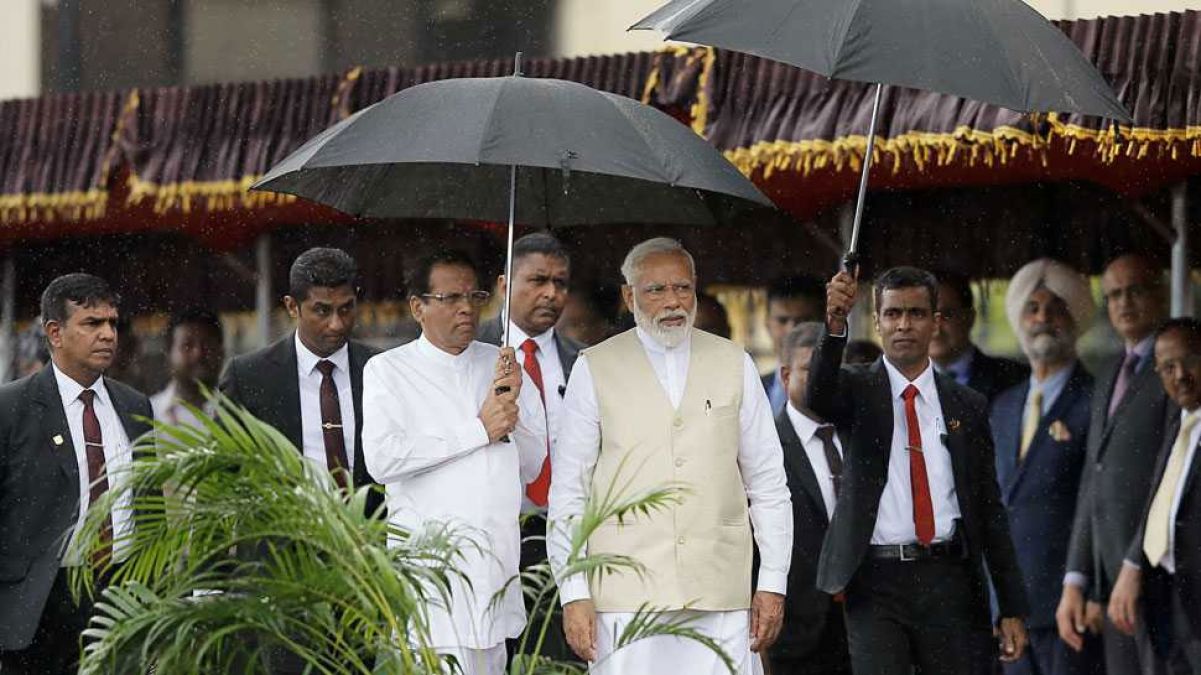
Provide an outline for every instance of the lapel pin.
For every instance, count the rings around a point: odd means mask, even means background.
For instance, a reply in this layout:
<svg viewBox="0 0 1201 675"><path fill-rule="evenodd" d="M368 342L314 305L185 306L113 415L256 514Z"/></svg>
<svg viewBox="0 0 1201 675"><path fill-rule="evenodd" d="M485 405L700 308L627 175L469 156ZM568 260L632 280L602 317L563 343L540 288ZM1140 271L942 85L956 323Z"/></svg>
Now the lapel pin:
<svg viewBox="0 0 1201 675"><path fill-rule="evenodd" d="M64 438L61 434L57 434L52 437L53 442L56 447L64 445Z"/></svg>
<svg viewBox="0 0 1201 675"><path fill-rule="evenodd" d="M960 420L952 418L948 421L947 425L950 432L957 432L960 426Z"/></svg>

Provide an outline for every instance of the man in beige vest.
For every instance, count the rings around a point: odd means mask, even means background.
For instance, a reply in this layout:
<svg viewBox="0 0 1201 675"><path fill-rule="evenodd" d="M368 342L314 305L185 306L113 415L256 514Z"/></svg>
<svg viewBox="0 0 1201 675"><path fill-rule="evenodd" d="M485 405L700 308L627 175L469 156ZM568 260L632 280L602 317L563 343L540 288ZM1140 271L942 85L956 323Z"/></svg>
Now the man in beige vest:
<svg viewBox="0 0 1201 675"><path fill-rule="evenodd" d="M617 674L725 672L717 653L695 640L663 635L623 644L622 634L641 608L664 610L659 622L682 622L713 640L743 674L759 672L759 657L779 634L791 552L793 523L780 443L757 371L746 352L728 340L694 329L697 288L693 257L677 241L657 237L633 247L623 264L623 294L638 326L581 353L568 384L561 441L553 450L554 479L550 491L548 541L552 566L559 580L567 641L578 655L592 664L592 672ZM590 499L603 499L610 489L629 496L674 484L688 487L681 503L629 520L602 524L587 542L587 553L630 556L646 567L641 575L626 571L594 578L562 574L571 545L571 532ZM752 528L760 552L757 590L752 598Z"/></svg>

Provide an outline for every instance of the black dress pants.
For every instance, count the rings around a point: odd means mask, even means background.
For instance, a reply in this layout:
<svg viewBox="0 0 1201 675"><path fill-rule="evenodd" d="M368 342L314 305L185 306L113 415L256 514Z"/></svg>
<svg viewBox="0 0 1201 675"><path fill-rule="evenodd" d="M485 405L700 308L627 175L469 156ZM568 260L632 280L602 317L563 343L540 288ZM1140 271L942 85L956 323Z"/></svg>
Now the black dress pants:
<svg viewBox="0 0 1201 675"><path fill-rule="evenodd" d="M996 666L997 646L989 620L989 610L980 588L980 575L965 558L942 558L914 561L865 559L846 592L846 614L852 670L857 675L993 675Z"/></svg>
<svg viewBox="0 0 1201 675"><path fill-rule="evenodd" d="M67 572L64 567L57 575L51 589L32 642L26 649L11 651L0 651L0 672L4 675L75 675L81 653L81 633L87 626L91 610L91 601L82 599L82 606L76 604L71 596Z"/></svg>

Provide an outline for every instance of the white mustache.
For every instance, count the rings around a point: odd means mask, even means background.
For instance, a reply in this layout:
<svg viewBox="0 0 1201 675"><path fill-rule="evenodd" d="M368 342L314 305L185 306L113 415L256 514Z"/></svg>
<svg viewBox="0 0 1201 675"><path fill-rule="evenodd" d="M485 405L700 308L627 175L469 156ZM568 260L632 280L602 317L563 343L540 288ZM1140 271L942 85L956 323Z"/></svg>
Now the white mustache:
<svg viewBox="0 0 1201 675"><path fill-rule="evenodd" d="M657 324L668 320L677 319L683 319L687 320L688 316L688 313L682 310L671 310L662 312L654 318Z"/></svg>

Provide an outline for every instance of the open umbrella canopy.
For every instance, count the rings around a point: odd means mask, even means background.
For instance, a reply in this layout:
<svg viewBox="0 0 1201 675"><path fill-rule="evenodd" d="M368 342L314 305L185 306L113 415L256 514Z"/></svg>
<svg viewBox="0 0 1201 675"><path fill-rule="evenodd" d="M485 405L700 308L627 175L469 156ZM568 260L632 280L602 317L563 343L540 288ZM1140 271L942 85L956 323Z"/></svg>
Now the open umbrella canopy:
<svg viewBox="0 0 1201 675"><path fill-rule="evenodd" d="M287 193L328 205L351 214L372 217L450 218L504 221L510 217L510 196L516 194L514 221L539 227L607 223L711 224L732 222L772 203L710 144L668 115L633 100L563 80L516 77L464 78L428 83L409 88L363 110L319 134L270 171L252 189Z"/></svg>
<svg viewBox="0 0 1201 675"><path fill-rule="evenodd" d="M831 78L913 87L959 96L1021 111L1078 112L1129 122L1133 119L1094 66L1062 32L1021 0L672 0L631 27L660 30L668 38L740 51L787 63Z"/></svg>

